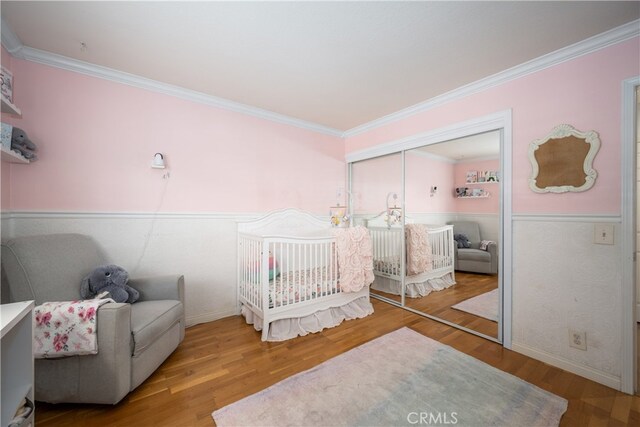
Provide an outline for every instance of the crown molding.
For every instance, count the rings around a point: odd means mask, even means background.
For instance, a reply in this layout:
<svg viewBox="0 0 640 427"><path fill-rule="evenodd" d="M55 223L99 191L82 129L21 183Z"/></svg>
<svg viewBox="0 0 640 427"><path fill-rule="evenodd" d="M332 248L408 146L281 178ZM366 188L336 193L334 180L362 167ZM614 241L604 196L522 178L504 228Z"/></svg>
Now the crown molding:
<svg viewBox="0 0 640 427"><path fill-rule="evenodd" d="M453 90L425 101L348 130L343 133L343 138L352 137L396 121L401 120L444 104L485 90L490 88L554 66L624 41L640 35L640 19L628 23L542 56Z"/></svg>
<svg viewBox="0 0 640 427"><path fill-rule="evenodd" d="M278 123L292 126L336 137L342 137L342 131L314 123L226 99L209 95L203 93L102 66L82 61L22 45L19 39L2 19L2 44L12 56L21 59L119 83L179 98L198 103L252 116Z"/></svg>
<svg viewBox="0 0 640 427"><path fill-rule="evenodd" d="M1 30L1 43L10 54L14 55L22 46L21 42L5 21L4 18L0 18Z"/></svg>
<svg viewBox="0 0 640 427"><path fill-rule="evenodd" d="M252 116L267 120L316 132L336 137L342 137L342 131L299 119L222 98L209 95L199 92L120 71L29 47L25 46L18 50L21 58L26 60L123 84L179 98L198 103Z"/></svg>

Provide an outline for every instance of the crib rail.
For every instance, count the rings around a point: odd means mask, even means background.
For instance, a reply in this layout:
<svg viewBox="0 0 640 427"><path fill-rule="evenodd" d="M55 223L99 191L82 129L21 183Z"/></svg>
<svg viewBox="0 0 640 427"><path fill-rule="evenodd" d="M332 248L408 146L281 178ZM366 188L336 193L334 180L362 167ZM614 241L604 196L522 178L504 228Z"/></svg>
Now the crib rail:
<svg viewBox="0 0 640 427"><path fill-rule="evenodd" d="M238 266L239 294L241 301L252 305L262 311L275 310L297 304L306 304L320 298L340 292L338 281L338 265L334 238L330 237L299 238L261 237L248 234L239 234Z"/></svg>
<svg viewBox="0 0 640 427"><path fill-rule="evenodd" d="M383 275L400 276L401 272L402 236L403 228L370 227L369 230L371 236L373 249L374 269Z"/></svg>
<svg viewBox="0 0 640 427"><path fill-rule="evenodd" d="M447 225L448 226L435 227L427 229L432 252L432 270L438 270L452 267L454 262L454 253L453 226Z"/></svg>
<svg viewBox="0 0 640 427"><path fill-rule="evenodd" d="M402 228L370 227L369 230L371 234L373 250L374 267L374 271L381 276L398 279L401 275L401 268ZM430 271L435 272L452 269L454 262L454 251L453 226L449 225L442 226L428 226L428 236L432 252L432 267Z"/></svg>

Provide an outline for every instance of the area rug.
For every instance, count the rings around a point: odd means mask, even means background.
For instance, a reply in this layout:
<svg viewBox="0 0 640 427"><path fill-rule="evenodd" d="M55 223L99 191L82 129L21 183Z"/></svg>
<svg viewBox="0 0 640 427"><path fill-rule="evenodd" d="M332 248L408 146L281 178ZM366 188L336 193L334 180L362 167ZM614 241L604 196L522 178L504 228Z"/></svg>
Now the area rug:
<svg viewBox="0 0 640 427"><path fill-rule="evenodd" d="M499 292L497 288L491 291L463 301L451 307L452 308L470 313L477 316L496 322L498 321L499 297Z"/></svg>
<svg viewBox="0 0 640 427"><path fill-rule="evenodd" d="M362 345L306 371L288 378L262 391L213 412L212 416L218 426L380 426L421 425L494 426L557 426L567 407L566 400L407 328L403 328Z"/></svg>

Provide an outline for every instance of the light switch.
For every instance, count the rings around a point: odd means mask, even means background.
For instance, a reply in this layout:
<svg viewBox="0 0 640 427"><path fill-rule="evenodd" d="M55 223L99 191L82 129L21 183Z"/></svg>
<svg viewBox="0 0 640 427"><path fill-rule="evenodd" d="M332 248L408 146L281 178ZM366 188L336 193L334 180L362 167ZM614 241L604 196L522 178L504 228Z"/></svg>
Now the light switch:
<svg viewBox="0 0 640 427"><path fill-rule="evenodd" d="M614 224L595 224L594 229L594 244L614 245Z"/></svg>

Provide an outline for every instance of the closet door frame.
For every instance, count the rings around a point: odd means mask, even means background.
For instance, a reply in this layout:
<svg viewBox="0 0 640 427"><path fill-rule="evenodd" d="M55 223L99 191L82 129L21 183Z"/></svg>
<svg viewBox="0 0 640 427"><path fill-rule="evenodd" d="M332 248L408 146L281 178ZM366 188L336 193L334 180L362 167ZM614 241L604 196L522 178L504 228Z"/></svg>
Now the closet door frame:
<svg viewBox="0 0 640 427"><path fill-rule="evenodd" d="M402 170L402 199L403 213L405 201L404 152L416 148L486 132L500 130L501 136L500 147L501 189L500 216L501 230L500 271L500 293L498 339L478 333L472 330L414 310L404 306L404 294L402 300L402 308L490 340L502 343L504 347L510 349L512 344L512 192L512 110L508 109L488 115L436 129L379 145L366 149L347 154L345 158L348 165L348 183L350 191L352 184L352 163L394 153L401 153L403 165Z"/></svg>

